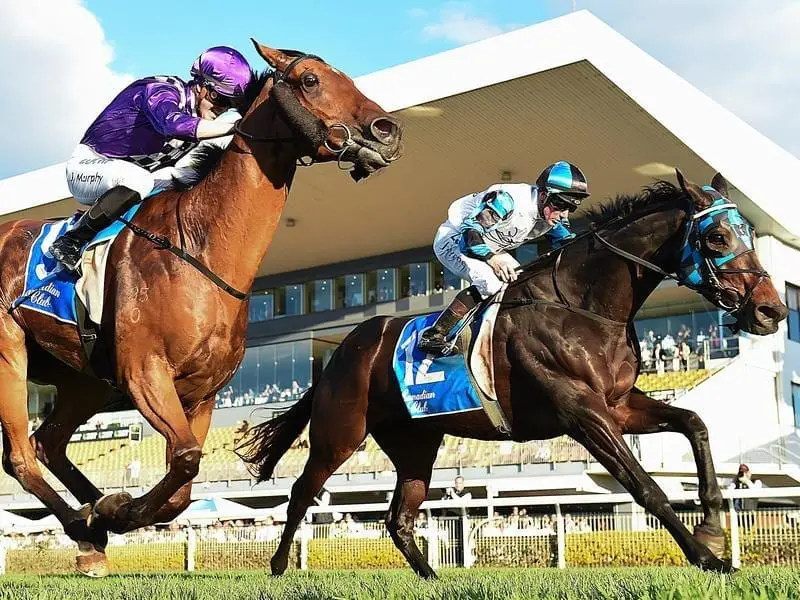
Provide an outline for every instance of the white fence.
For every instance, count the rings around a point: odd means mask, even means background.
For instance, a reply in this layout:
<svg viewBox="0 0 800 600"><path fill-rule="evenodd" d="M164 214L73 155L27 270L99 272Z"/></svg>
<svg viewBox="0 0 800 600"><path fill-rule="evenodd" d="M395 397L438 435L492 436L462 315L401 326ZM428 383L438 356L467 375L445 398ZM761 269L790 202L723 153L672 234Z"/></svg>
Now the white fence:
<svg viewBox="0 0 800 600"><path fill-rule="evenodd" d="M421 550L433 567L489 566L558 567L581 566L684 565L682 552L657 520L634 505L627 494L602 494L587 496L514 497L455 501L433 501L422 504L427 513L448 511L446 516L429 516L417 526L415 534ZM280 525L257 523L250 526L191 528L163 531L142 531L111 538L108 551L111 562L117 570L135 572L196 570L267 569L282 532ZM406 562L394 547L382 522L376 521L388 509L388 504L342 505L310 508L309 513L375 514L376 520L359 522L347 519L334 524L312 524L304 522L297 533L290 557L291 566L299 569L404 567ZM722 516L729 556L735 566L757 564L800 566L800 509L795 506L736 512L731 501ZM50 572L62 572L55 565L71 568L75 546L63 535L42 535L23 538L3 537L0 546L0 569L12 572L33 572L47 564ZM756 490L724 490L726 498L767 498L788 501L800 498L800 488L764 488ZM678 513L689 529L703 518L700 512L693 510ZM613 505L613 511L586 512L591 505ZM693 492L673 496L672 501L697 500ZM495 512L514 507L521 509L503 517ZM474 516L486 510L486 516Z"/></svg>

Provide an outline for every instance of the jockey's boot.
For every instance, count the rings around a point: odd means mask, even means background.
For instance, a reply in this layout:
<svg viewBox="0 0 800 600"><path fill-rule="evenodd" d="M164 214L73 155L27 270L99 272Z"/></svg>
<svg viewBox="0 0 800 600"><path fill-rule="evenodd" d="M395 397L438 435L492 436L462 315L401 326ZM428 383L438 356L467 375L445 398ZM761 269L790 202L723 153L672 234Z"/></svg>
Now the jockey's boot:
<svg viewBox="0 0 800 600"><path fill-rule="evenodd" d="M73 271L79 271L79 264L83 247L98 233L113 222L135 204L141 201L140 193L124 186L118 186L111 189L101 196L92 207L83 213L73 229L67 232L54 241L50 250L52 256L67 268Z"/></svg>
<svg viewBox="0 0 800 600"><path fill-rule="evenodd" d="M420 350L428 354L439 355L443 354L448 345L448 334L455 325L482 301L482 297L474 286L469 286L459 292L448 307L442 312L433 325L421 333L417 346Z"/></svg>

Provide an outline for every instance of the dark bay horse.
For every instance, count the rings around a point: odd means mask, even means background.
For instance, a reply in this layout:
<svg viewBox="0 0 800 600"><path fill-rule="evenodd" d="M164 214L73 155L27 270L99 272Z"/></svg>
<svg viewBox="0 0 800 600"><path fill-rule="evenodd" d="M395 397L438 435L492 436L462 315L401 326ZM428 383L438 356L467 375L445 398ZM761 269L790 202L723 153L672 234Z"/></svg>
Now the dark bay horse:
<svg viewBox="0 0 800 600"><path fill-rule="evenodd" d="M353 80L315 56L269 48L254 41L259 55L275 70L255 80L233 140L209 175L191 190L166 192L145 201L132 223L177 244L220 278L216 283L199 269L128 228L115 240L106 272L102 334L111 350L114 381L153 427L167 439L167 475L147 493L136 499L125 493L104 496L67 458L65 448L76 427L102 408L110 392L106 384L82 373L88 363L75 327L36 312L19 309L9 312L12 301L22 293L29 247L42 227L41 221L23 220L0 225L0 419L3 436L3 467L59 519L68 535L79 543L78 570L97 577L107 573L107 531L121 532L172 519L189 505L192 479L196 476L217 392L232 376L244 355L248 308L247 297L239 290L249 290L275 232L299 160L353 162L351 174L356 181L391 163L400 156L401 128L398 122L356 88ZM53 410L29 441L26 378L57 385L58 397ZM37 457L85 507L77 510L64 501L42 477Z"/></svg>
<svg viewBox="0 0 800 600"><path fill-rule="evenodd" d="M581 443L635 499L666 526L692 564L718 571L730 571L730 565L719 558L724 547L719 514L722 498L711 457L707 429L697 414L652 399L634 386L640 369L639 343L633 324L634 315L666 274L679 272L686 247L697 251L702 277L693 287L736 318L736 327L761 336L775 332L787 312L753 248L753 233L738 214L709 224L709 205L728 196L725 181L717 175L711 187L701 188L678 175L680 187L661 181L638 196L621 197L590 215L591 229L562 249L545 255L523 270L518 281L509 286L494 327L493 350L496 390L516 442L567 435ZM296 528L324 482L355 451L368 433L372 435L397 468L397 484L386 523L394 542L416 572L425 577L436 576L414 542L413 526L419 505L427 495L432 468L444 434L487 440L502 439L482 411L410 420L392 369L394 347L407 318L376 317L356 327L337 349L318 382L289 412L253 428L238 450L261 480L269 478L277 462L310 420L310 454L303 473L294 484L281 543L271 563L273 574L284 573ZM704 519L692 535L679 520L665 495L633 456L622 436L665 431L681 432L690 440L696 461Z"/></svg>

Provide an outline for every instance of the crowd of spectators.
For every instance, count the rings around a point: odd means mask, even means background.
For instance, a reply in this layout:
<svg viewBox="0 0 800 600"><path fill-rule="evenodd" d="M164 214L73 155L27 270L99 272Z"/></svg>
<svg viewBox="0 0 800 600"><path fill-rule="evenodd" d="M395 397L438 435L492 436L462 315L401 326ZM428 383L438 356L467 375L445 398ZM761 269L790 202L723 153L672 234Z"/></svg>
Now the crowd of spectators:
<svg viewBox="0 0 800 600"><path fill-rule="evenodd" d="M695 335L688 325L682 324L674 336L669 332L659 335L650 328L640 342L643 371L648 372L683 371L701 368L705 368L705 362L711 358L733 357L738 350L736 338L723 338L718 325L710 324L705 330L701 330Z"/></svg>
<svg viewBox="0 0 800 600"><path fill-rule="evenodd" d="M275 383L268 385L259 393L250 388L244 393L237 393L231 384L217 393L215 408L225 408L258 405L272 403L292 402L300 399L305 391L310 387L311 383L309 381L306 386L302 386L294 379L291 385L285 388L281 388Z"/></svg>

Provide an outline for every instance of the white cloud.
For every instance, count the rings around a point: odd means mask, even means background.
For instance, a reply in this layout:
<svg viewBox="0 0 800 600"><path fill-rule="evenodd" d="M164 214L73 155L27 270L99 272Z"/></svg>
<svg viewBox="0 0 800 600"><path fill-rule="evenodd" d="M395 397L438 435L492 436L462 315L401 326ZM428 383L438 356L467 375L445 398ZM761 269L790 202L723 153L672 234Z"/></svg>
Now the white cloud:
<svg viewBox="0 0 800 600"><path fill-rule="evenodd" d="M580 0L578 7L588 9L626 37L701 90L788 150L800 157L800 112L796 108L800 90L800 4L797 0L735 0L650 0L646 3L627 0Z"/></svg>
<svg viewBox="0 0 800 600"><path fill-rule="evenodd" d="M485 17L473 15L468 4L460 3L448 3L440 11L437 20L424 26L422 31L424 36L430 39L444 39L461 44L465 44L500 34L515 27L506 25L500 25Z"/></svg>
<svg viewBox="0 0 800 600"><path fill-rule="evenodd" d="M0 75L0 97L2 101L0 112L0 128L3 132L3 143L0 147L0 178L23 172L66 160L90 123L113 96L133 78L110 69L113 52L96 17L78 0L13 0L0 2L0 56L5 57Z"/></svg>

